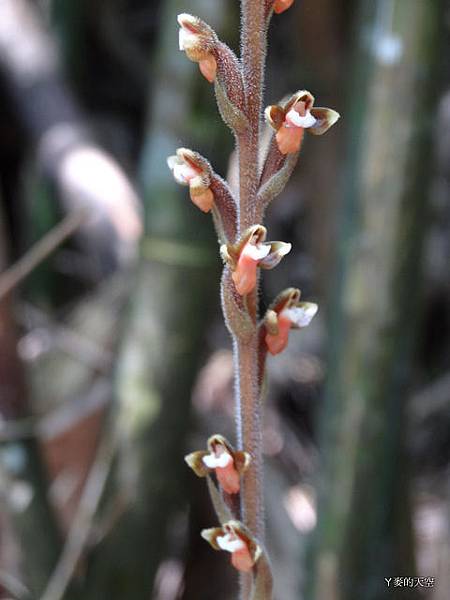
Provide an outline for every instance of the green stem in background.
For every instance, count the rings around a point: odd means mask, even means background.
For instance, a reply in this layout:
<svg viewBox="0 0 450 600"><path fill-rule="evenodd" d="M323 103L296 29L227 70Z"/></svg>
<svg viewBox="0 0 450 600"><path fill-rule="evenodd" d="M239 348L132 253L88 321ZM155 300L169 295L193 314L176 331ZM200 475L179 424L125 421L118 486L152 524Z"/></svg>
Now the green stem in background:
<svg viewBox="0 0 450 600"><path fill-rule="evenodd" d="M320 423L322 466L319 506L319 523L315 531L308 597L317 600L336 598L373 600L386 596L385 575L404 571L414 576L408 501L404 440L407 388L417 323L417 306L419 295L421 240L424 234L429 150L429 122L435 110L436 67L439 60L438 43L442 17L438 2L383 0L377 3L359 0L358 28L362 33L355 53L356 59L350 117L349 157L340 245L339 271L332 301L332 319L328 349L329 354L328 379ZM391 54L382 53L389 44Z"/></svg>

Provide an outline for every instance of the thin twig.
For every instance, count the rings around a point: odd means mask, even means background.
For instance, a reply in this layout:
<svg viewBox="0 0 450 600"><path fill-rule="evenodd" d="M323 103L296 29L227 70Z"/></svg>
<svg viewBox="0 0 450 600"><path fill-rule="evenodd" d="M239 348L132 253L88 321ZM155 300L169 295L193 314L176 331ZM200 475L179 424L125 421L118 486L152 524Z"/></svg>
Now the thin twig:
<svg viewBox="0 0 450 600"><path fill-rule="evenodd" d="M36 329L40 330L44 328L50 342L49 346L46 351L54 350L55 348L63 351L80 363L88 367L93 371L106 372L112 363L113 359L112 353L100 344L70 326L51 318L46 312L31 304L26 303L23 310L19 314L19 320L30 330L22 337L21 342L34 335Z"/></svg>
<svg viewBox="0 0 450 600"><path fill-rule="evenodd" d="M30 591L28 589L24 584L13 575L7 572L0 568L0 585L6 590L17 600L29 600L31 597Z"/></svg>
<svg viewBox="0 0 450 600"><path fill-rule="evenodd" d="M87 213L84 209L69 214L32 247L13 265L0 274L0 300L10 292L22 281L41 263L50 255L65 241L83 224L87 217Z"/></svg>
<svg viewBox="0 0 450 600"><path fill-rule="evenodd" d="M116 442L116 432L113 426L104 433L94 462L85 485L79 505L60 558L49 580L46 588L40 600L61 600L65 593L73 577L82 554L91 534L93 522L103 493L113 459Z"/></svg>

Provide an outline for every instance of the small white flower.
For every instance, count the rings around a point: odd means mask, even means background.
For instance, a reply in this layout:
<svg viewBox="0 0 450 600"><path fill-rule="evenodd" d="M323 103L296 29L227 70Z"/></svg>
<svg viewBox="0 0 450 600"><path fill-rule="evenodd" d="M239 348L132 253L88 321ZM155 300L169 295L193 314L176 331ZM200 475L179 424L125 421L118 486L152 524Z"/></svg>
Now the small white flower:
<svg viewBox="0 0 450 600"><path fill-rule="evenodd" d="M223 536L218 536L216 540L217 543L221 549L227 551L231 553L241 550L245 548L245 543L239 538L229 533L228 533Z"/></svg>
<svg viewBox="0 0 450 600"><path fill-rule="evenodd" d="M316 314L318 310L317 304L311 303L304 303L304 305L302 306L287 308L282 311L282 314L288 318L295 325L300 328L308 326L313 318Z"/></svg>
<svg viewBox="0 0 450 600"><path fill-rule="evenodd" d="M229 465L233 460L232 456L227 452L223 452L218 456L214 454L210 454L203 457L202 460L207 467L211 469L218 468L223 468Z"/></svg>
<svg viewBox="0 0 450 600"><path fill-rule="evenodd" d="M292 109L286 114L286 123L291 126L296 127L300 127L306 129L314 126L317 122L316 118L311 114L309 110L307 110L305 115L301 116L296 110Z"/></svg>

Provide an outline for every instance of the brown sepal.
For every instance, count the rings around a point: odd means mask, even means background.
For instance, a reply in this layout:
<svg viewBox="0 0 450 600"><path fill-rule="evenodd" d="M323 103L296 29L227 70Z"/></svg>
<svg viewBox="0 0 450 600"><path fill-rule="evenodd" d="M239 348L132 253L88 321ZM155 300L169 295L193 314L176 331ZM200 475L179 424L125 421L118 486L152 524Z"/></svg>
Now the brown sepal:
<svg viewBox="0 0 450 600"><path fill-rule="evenodd" d="M205 477L209 473L209 469L203 462L203 457L209 453L206 451L195 451L185 456L184 459L187 464L194 472L198 477Z"/></svg>
<svg viewBox="0 0 450 600"><path fill-rule="evenodd" d="M301 292L299 289L290 287L292 288L287 288L278 294L269 307L269 310L271 310L278 314L284 309L293 307L297 305L299 301L301 296Z"/></svg>
<svg viewBox="0 0 450 600"><path fill-rule="evenodd" d="M309 131L312 135L322 135L336 123L340 117L339 113L332 109L326 108L322 108L318 107L311 110L311 114L318 120L315 126L310 128Z"/></svg>

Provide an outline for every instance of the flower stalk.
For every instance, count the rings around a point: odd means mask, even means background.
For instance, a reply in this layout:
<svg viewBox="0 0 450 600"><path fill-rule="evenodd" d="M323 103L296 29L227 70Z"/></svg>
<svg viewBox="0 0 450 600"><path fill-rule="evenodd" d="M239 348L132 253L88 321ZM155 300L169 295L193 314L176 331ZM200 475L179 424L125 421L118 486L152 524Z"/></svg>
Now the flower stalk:
<svg viewBox="0 0 450 600"><path fill-rule="evenodd" d="M242 0L241 5L242 22L241 29L241 37L242 67L247 104L247 115L249 126L246 132L239 137L238 142L239 174L240 214L239 229L241 233L254 223L258 177L259 145L262 108L262 97L267 38L267 32L264 3L260 0Z"/></svg>

